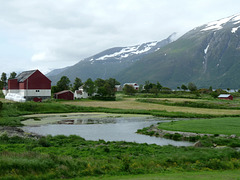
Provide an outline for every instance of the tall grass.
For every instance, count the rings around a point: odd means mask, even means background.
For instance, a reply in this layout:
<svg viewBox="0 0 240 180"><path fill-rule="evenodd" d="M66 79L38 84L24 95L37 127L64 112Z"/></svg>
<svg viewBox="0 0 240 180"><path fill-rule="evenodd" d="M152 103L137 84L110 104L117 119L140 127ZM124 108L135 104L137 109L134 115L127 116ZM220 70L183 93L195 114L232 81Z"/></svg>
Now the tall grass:
<svg viewBox="0 0 240 180"><path fill-rule="evenodd" d="M48 136L38 140L30 139L0 137L0 178L23 179L48 179L73 178L89 176L112 175L135 174L140 174L166 172L187 171L215 170L240 169L240 153L230 148L220 149L204 148L184 147L162 146L132 143L122 142L106 142L102 140L98 141L86 141L82 138L77 136L54 136L56 137Z"/></svg>

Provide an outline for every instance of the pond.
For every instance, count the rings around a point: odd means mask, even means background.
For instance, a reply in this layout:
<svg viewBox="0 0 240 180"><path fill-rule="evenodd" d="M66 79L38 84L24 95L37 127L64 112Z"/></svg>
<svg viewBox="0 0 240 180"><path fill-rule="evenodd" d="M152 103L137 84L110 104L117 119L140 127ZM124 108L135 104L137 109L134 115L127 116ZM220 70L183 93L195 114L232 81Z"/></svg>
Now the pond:
<svg viewBox="0 0 240 180"><path fill-rule="evenodd" d="M120 115L118 116L101 115L103 114L95 115L92 114L90 115L77 114L69 116L67 115L55 117L45 117L35 122L35 123L39 123L48 119L48 121L46 122L50 123L49 119L53 119L54 124L38 124L40 125L35 124L35 126L23 126L23 131L30 132L42 135L67 135L78 135L82 137L87 140L99 140L101 139L107 141L121 141L152 144L162 145L185 146L191 146L193 143L180 141L175 141L163 138L144 135L138 134L136 133L137 129L142 129L142 128L150 126L159 122L166 122L171 120L162 119L150 116L141 116L137 115L129 116L131 115L125 116ZM25 124L28 125L29 122L26 121ZM58 119L58 121L55 120Z"/></svg>

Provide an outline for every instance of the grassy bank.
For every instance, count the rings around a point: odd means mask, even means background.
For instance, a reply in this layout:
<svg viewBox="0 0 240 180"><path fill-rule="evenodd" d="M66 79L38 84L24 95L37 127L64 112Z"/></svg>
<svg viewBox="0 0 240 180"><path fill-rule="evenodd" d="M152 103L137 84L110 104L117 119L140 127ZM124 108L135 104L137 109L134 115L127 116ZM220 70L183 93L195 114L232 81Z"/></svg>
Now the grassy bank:
<svg viewBox="0 0 240 180"><path fill-rule="evenodd" d="M141 175L133 175L117 176L111 177L105 176L101 177L101 180L130 180L128 179L135 180L150 180L148 179L155 180L211 180L235 180L239 179L239 176L240 170L228 170L226 171L210 171L190 172L170 173L151 174ZM88 177L83 179L93 180L96 180L100 178L98 177Z"/></svg>
<svg viewBox="0 0 240 180"><path fill-rule="evenodd" d="M198 146L205 147L227 146L228 147L240 147L240 138L239 140L240 132L240 128L239 124L240 122L240 118L233 118L229 117L227 118L223 118L203 119L199 119L180 121L176 121L161 123L156 126L146 127L137 131L138 133L153 136L158 136L179 141L190 141L194 142L199 141Z"/></svg>
<svg viewBox="0 0 240 180"><path fill-rule="evenodd" d="M112 176L160 173L188 172L189 171L196 172L218 170L232 170L240 168L240 153L230 148L219 149L205 148L184 147L162 146L121 142L106 142L102 140L98 141L87 141L77 136L57 136L53 137L49 136L37 140L14 137L10 138L4 135L0 137L0 175L1 179L28 179L48 179L71 178L75 178L107 175Z"/></svg>
<svg viewBox="0 0 240 180"><path fill-rule="evenodd" d="M161 129L176 131L189 132L199 133L210 134L221 134L230 135L234 134L238 136L240 136L240 117L225 117L227 118L222 118L204 119L200 119L188 121L180 121L167 123L163 123L159 124L158 128Z"/></svg>

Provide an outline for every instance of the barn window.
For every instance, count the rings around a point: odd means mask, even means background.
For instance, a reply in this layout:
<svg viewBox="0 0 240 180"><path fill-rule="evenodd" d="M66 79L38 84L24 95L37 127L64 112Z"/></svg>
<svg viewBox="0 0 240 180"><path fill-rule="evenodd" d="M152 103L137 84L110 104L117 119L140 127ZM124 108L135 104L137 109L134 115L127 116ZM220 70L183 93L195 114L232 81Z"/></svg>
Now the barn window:
<svg viewBox="0 0 240 180"><path fill-rule="evenodd" d="M36 90L36 92L40 92L40 90Z"/></svg>

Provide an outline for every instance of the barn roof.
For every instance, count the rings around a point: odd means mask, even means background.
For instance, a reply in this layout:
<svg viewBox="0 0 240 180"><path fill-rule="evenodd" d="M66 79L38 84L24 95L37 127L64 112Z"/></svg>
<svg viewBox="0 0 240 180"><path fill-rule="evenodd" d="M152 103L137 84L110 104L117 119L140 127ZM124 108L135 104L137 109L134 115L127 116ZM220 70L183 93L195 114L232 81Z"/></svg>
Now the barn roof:
<svg viewBox="0 0 240 180"><path fill-rule="evenodd" d="M25 71L19 74L16 78L18 81L19 82L23 82L30 77L33 73L37 71L38 70L31 70L29 71Z"/></svg>
<svg viewBox="0 0 240 180"><path fill-rule="evenodd" d="M222 98L227 98L232 95L230 94L221 94L217 97Z"/></svg>
<svg viewBox="0 0 240 180"><path fill-rule="evenodd" d="M58 95L61 94L69 92L73 94L73 92L69 90L63 90L65 91L61 91L56 93L54 93Z"/></svg>
<svg viewBox="0 0 240 180"><path fill-rule="evenodd" d="M138 86L138 84L136 83L125 83L124 86L127 85Z"/></svg>

